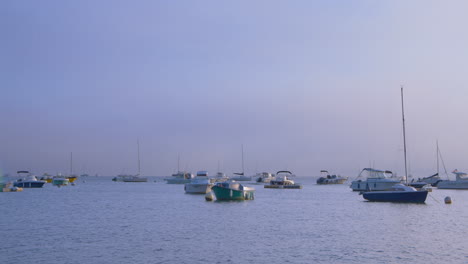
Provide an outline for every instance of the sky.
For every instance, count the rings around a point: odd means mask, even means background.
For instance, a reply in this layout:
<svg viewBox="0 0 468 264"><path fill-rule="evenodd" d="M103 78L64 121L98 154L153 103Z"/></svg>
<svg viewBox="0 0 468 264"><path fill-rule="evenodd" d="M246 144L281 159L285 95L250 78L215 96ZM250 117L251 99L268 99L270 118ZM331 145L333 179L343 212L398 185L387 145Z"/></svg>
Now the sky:
<svg viewBox="0 0 468 264"><path fill-rule="evenodd" d="M447 170L468 171L468 117L465 106L468 96L467 1L358 1L241 1L142 1L120 1L6 0L0 2L0 80L1 84L0 123L0 167L3 172L13 174L18 170L29 170L39 175L43 173L69 173L71 152L74 172L112 176L121 173L138 173L137 140L140 146L141 174L149 176L167 176L180 169L194 172L205 169L214 175L218 169L228 174L242 171L242 147L246 174L267 171L289 170L299 176L318 176L321 169L354 178L364 166L388 170L404 175L403 143L400 86L404 86L404 95L409 172L416 177L432 175L436 169L436 140L439 145Z"/></svg>

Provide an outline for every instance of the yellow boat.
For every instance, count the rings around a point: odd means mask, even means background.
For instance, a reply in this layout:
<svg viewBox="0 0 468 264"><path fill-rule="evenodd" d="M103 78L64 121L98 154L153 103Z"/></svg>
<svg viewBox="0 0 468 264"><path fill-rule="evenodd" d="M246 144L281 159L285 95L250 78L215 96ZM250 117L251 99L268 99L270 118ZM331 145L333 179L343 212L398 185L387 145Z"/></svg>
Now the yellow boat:
<svg viewBox="0 0 468 264"><path fill-rule="evenodd" d="M67 178L71 184L72 183L78 178L76 175L75 175L70 175L72 176L68 176Z"/></svg>

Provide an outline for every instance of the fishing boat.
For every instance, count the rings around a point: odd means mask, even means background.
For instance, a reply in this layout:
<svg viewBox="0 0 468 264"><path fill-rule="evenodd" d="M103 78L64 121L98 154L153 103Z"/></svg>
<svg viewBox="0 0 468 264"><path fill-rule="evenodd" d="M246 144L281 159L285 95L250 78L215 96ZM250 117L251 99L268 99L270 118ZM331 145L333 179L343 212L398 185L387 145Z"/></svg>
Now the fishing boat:
<svg viewBox="0 0 468 264"><path fill-rule="evenodd" d="M386 170L380 170L372 168L364 168L359 174L354 181L351 182L350 188L354 191L364 191L369 190L378 191L382 191L391 189L395 184L401 183L401 179L393 176L393 172Z"/></svg>
<svg viewBox="0 0 468 264"><path fill-rule="evenodd" d="M456 178L454 181L450 180L443 180L439 182L438 181L437 188L440 189L468 189L468 174L464 172L460 172L456 169L451 173L455 174Z"/></svg>
<svg viewBox="0 0 468 264"><path fill-rule="evenodd" d="M121 182L147 182L148 179L146 177L142 177L140 176L141 172L140 159L140 153L139 140L137 140L137 144L138 162L138 174L135 175L121 174L113 178L112 181Z"/></svg>
<svg viewBox="0 0 468 264"><path fill-rule="evenodd" d="M322 170L320 171L322 175L319 179L317 179L316 183L320 185L333 184L342 184L347 181L348 178L346 177L342 177L339 175L330 175L328 171L326 170Z"/></svg>
<svg viewBox="0 0 468 264"><path fill-rule="evenodd" d="M259 183L270 183L273 178L274 180L273 174L271 173L265 172L261 172L263 173L257 173L255 176L255 181Z"/></svg>
<svg viewBox="0 0 468 264"><path fill-rule="evenodd" d="M289 171L278 171L275 177L270 182L270 184L266 185L264 185L264 188L285 189L302 189L302 185L300 184L295 183L291 178L293 174Z"/></svg>
<svg viewBox="0 0 468 264"><path fill-rule="evenodd" d="M406 185L400 184L394 184L390 190L382 191L367 191L362 193L364 199L373 202L387 202L410 203L424 203L426 199L428 194L428 190L422 189L417 191L414 187L408 186L407 178L407 159L406 142L405 123L404 112L403 91L403 87L401 87L402 116L403 129L404 157L405 173Z"/></svg>
<svg viewBox="0 0 468 264"><path fill-rule="evenodd" d="M18 177L21 177L13 183L14 187L29 188L42 188L46 181L38 180L36 176L32 174L27 171L17 171Z"/></svg>
<svg viewBox="0 0 468 264"><path fill-rule="evenodd" d="M254 200L254 195L255 189L251 187L247 187L235 181L228 181L226 182L218 182L211 188L213 193L217 200L221 201L224 200Z"/></svg>
<svg viewBox="0 0 468 264"><path fill-rule="evenodd" d="M186 193L193 194L205 194L211 191L211 189L214 184L210 182L207 171L198 171L196 177L191 180L191 182L185 184L184 189Z"/></svg>

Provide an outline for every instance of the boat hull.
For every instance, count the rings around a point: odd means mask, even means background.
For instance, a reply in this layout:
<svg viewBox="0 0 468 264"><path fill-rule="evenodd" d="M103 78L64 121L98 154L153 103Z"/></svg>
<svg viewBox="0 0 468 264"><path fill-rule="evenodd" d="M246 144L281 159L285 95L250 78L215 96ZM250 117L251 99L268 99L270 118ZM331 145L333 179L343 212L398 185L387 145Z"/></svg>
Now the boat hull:
<svg viewBox="0 0 468 264"><path fill-rule="evenodd" d="M168 178L170 179L163 179L165 180L167 184L183 184L190 183L191 181L191 179L186 179L176 178L172 179Z"/></svg>
<svg viewBox="0 0 468 264"><path fill-rule="evenodd" d="M345 183L347 179L345 178L334 178L328 179L330 178L324 178L322 177L318 179L316 183L320 185L337 184L341 184Z"/></svg>
<svg viewBox="0 0 468 264"><path fill-rule="evenodd" d="M373 192L367 192L363 193L363 198L369 201L374 202L385 202L406 203L424 203L428 195L428 191L416 191L412 192L404 191L399 192L397 191L377 191Z"/></svg>
<svg viewBox="0 0 468 264"><path fill-rule="evenodd" d="M468 189L468 181L451 181L446 180L438 182L437 187L439 189Z"/></svg>
<svg viewBox="0 0 468 264"><path fill-rule="evenodd" d="M27 188L42 188L43 186L46 182L44 181L23 181L21 182L16 182L14 183L14 187Z"/></svg>
<svg viewBox="0 0 468 264"><path fill-rule="evenodd" d="M199 184L187 183L189 184L185 184L184 188L186 193L193 194L205 194L210 192L212 188L213 184Z"/></svg>
<svg viewBox="0 0 468 264"><path fill-rule="evenodd" d="M269 184L271 185L264 185L264 188L281 189L302 189L302 185L275 185Z"/></svg>
<svg viewBox="0 0 468 264"><path fill-rule="evenodd" d="M218 186L214 186L213 185L212 190L215 195L217 200L253 200L254 198L254 190L235 190Z"/></svg>

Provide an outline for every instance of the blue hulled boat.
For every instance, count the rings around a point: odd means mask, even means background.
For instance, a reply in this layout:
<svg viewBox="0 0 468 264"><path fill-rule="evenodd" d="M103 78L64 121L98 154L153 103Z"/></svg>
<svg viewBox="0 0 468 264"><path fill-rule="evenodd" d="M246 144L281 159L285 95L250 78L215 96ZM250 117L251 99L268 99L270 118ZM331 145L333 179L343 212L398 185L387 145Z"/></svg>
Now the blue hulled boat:
<svg viewBox="0 0 468 264"><path fill-rule="evenodd" d="M400 183L393 185L390 190L378 191L369 191L363 192L363 198L369 201L378 202L386 202L409 203L424 203L428 195L428 191L423 188L419 191L412 187L408 185L407 178L407 158L406 147L405 124L404 112L403 93L403 86L401 89L402 114L403 132L404 153L405 173L406 185Z"/></svg>
<svg viewBox="0 0 468 264"><path fill-rule="evenodd" d="M363 198L369 201L374 202L387 202L408 203L424 203L426 199L428 194L428 190L421 190L419 191L412 187L401 184L397 184L393 186L391 190L385 191L375 191L363 192Z"/></svg>
<svg viewBox="0 0 468 264"><path fill-rule="evenodd" d="M46 181L39 180L33 175L28 172L30 171L18 171L17 173L21 178L14 182L14 187L29 188L42 188ZM27 176L25 177L20 176L23 174L27 174Z"/></svg>

